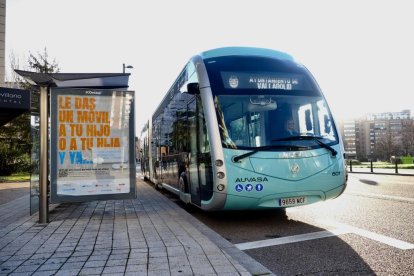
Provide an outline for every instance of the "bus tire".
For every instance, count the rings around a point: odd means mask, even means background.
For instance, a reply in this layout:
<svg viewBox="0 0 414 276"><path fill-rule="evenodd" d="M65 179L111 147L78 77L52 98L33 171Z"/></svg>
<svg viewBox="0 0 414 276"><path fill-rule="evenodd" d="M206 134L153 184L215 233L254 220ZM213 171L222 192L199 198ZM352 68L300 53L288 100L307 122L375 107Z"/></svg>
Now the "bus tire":
<svg viewBox="0 0 414 276"><path fill-rule="evenodd" d="M181 192L185 193L189 193L189 191L186 175L183 171L183 174L182 172L179 178L179 188Z"/></svg>
<svg viewBox="0 0 414 276"><path fill-rule="evenodd" d="M179 178L179 196L180 200L186 204L187 207L191 202L191 196L189 192L189 188L187 180L185 173L182 173Z"/></svg>

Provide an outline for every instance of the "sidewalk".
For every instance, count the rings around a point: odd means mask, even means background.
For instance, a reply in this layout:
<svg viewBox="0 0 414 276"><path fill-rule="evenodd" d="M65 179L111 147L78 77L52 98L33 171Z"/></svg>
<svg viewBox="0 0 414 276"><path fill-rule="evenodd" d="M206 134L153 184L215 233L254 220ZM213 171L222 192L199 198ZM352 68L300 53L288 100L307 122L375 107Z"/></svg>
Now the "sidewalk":
<svg viewBox="0 0 414 276"><path fill-rule="evenodd" d="M37 225L38 215L28 216L29 197L26 196L0 206L0 275L253 275L273 275L270 271L233 245L156 191L152 186L139 179L137 183L137 199L127 200L96 201L87 203L60 204L50 212L50 223L46 225Z"/></svg>

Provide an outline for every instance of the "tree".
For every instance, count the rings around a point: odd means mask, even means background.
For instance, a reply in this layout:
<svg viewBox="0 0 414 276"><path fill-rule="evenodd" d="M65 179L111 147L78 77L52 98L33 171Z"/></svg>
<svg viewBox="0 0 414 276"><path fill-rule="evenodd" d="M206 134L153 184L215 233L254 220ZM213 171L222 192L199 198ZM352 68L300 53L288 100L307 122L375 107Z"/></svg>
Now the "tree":
<svg viewBox="0 0 414 276"><path fill-rule="evenodd" d="M49 74L50 73L58 73L60 70L55 58L51 63L49 60L49 56L47 52L47 48L45 47L42 52L37 52L37 54L32 54L34 53L29 52L29 56L27 60L27 65L21 70L35 71L33 72ZM15 69L21 69L20 63L20 59L12 52L9 58L12 71L11 78L10 82L17 84L19 88L32 91L37 91L36 87L31 84L21 77L14 72Z"/></svg>
<svg viewBox="0 0 414 276"><path fill-rule="evenodd" d="M402 129L402 142L403 152L404 156L414 156L414 121L412 120L408 120L403 124Z"/></svg>
<svg viewBox="0 0 414 276"><path fill-rule="evenodd" d="M0 175L8 175L15 172L26 171L30 171L30 152L32 145L30 122L30 112L26 112L5 125L0 127ZM54 58L50 63L46 47L43 52L36 55L30 53L28 60L28 67L29 71L34 71L40 73L54 73L59 72L59 67ZM19 69L20 66L19 61L13 54L10 59L12 70L12 81L17 83L19 88L31 91L31 93L38 93L37 87L32 85L24 79L14 73L14 69Z"/></svg>
<svg viewBox="0 0 414 276"><path fill-rule="evenodd" d="M392 155L392 138L390 132L387 131L387 132L378 137L376 137L375 146L375 152L374 150L377 159L384 160L389 160Z"/></svg>
<svg viewBox="0 0 414 276"><path fill-rule="evenodd" d="M58 73L60 69L59 68L57 63L55 59L54 58L52 62L49 62L48 58L49 58L46 47L45 47L42 54L38 52L36 56L31 53L30 53L28 61L29 67L39 73Z"/></svg>
<svg viewBox="0 0 414 276"><path fill-rule="evenodd" d="M29 113L27 112L19 116L9 123L1 127L0 128L0 175L9 175L15 172L29 171L30 167L30 158L31 140L29 118Z"/></svg>
<svg viewBox="0 0 414 276"><path fill-rule="evenodd" d="M388 127L384 129L380 132L377 132L377 135L375 145L375 152L376 158L385 161L390 161L392 156L401 156L402 152L401 139L399 139L393 135L389 126Z"/></svg>

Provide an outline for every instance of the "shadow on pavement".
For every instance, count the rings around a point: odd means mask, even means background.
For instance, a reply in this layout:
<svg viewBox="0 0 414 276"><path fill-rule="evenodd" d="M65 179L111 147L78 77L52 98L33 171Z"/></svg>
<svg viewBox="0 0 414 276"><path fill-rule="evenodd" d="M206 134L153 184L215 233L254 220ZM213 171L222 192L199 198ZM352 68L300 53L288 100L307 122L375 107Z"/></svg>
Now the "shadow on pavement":
<svg viewBox="0 0 414 276"><path fill-rule="evenodd" d="M359 179L359 181L365 184L372 185L378 185L378 182L376 181L365 179Z"/></svg>
<svg viewBox="0 0 414 276"><path fill-rule="evenodd" d="M331 237L267 247L245 250L246 253L269 269L277 275L375 275L375 273L356 251L339 236ZM187 206L179 201L175 196L165 191L160 191L166 196L213 230L233 244L287 237L323 231L328 230L319 227L289 218L284 210L227 211L215 212L205 212L195 207Z"/></svg>

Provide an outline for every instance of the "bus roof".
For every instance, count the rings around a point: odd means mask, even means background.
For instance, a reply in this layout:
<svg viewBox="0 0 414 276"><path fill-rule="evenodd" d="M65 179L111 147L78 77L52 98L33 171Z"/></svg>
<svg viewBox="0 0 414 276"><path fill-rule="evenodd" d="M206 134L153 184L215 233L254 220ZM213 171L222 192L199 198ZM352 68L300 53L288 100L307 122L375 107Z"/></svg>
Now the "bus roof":
<svg viewBox="0 0 414 276"><path fill-rule="evenodd" d="M250 56L254 56L269 57L279 59L291 60L292 61L294 60L292 56L286 53L270 49L250 47L224 47L205 51L200 54L203 59L225 56L239 55Z"/></svg>

